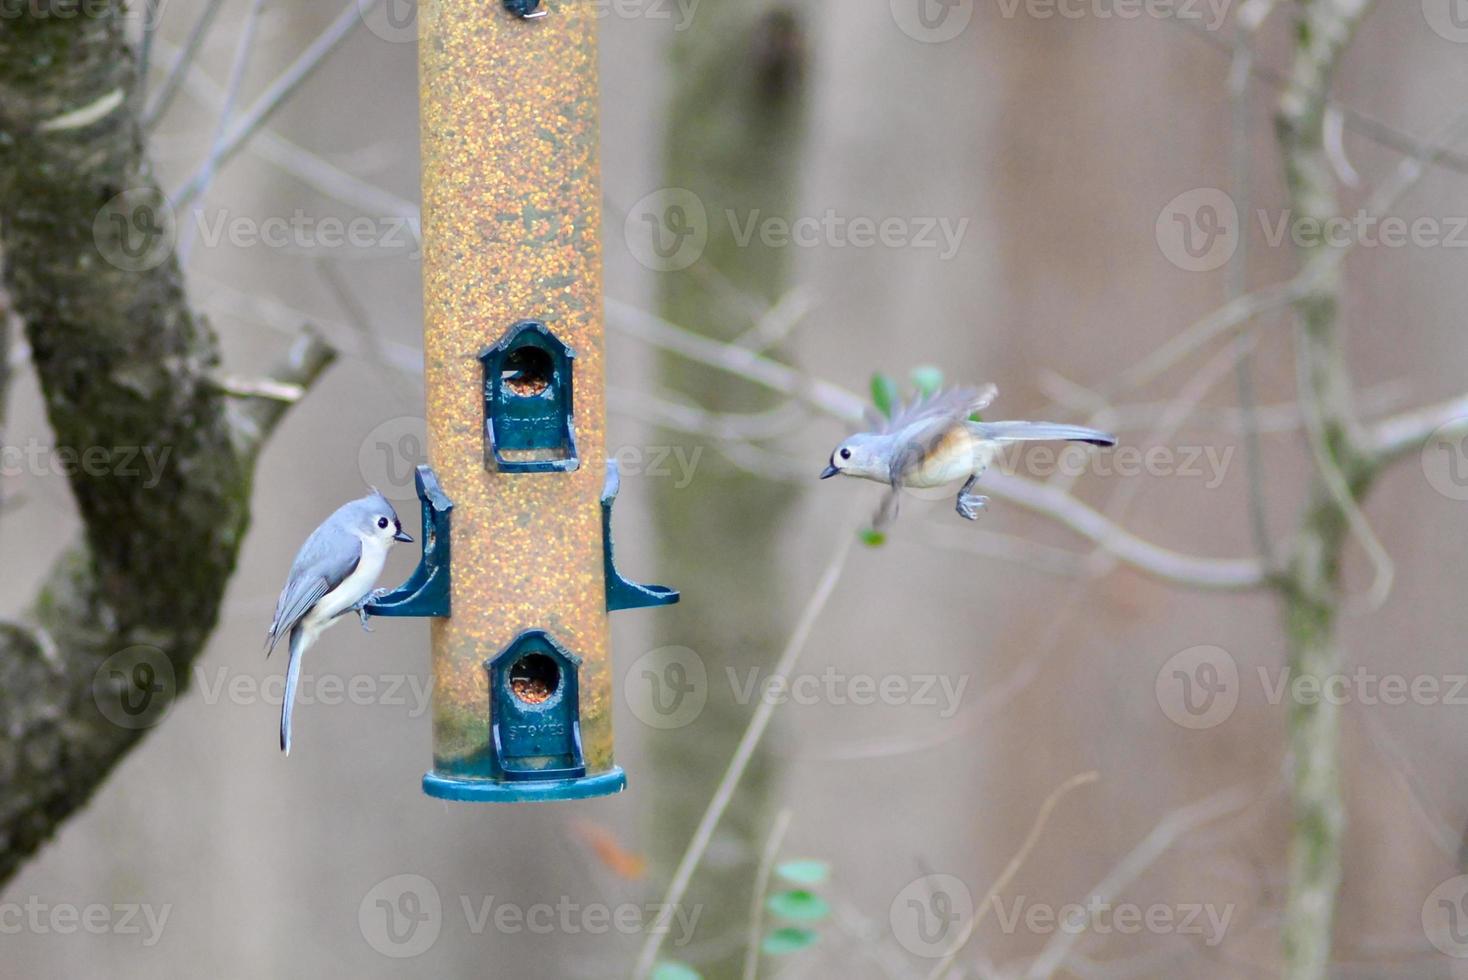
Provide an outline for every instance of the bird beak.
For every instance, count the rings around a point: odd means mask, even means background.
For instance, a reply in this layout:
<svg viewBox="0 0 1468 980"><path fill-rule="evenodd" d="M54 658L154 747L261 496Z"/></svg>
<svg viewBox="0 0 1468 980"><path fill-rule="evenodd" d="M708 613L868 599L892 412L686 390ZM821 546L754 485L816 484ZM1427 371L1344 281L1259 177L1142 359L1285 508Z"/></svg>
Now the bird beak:
<svg viewBox="0 0 1468 980"><path fill-rule="evenodd" d="M833 465L829 464L820 474L820 479L825 480L837 475L840 471Z"/></svg>
<svg viewBox="0 0 1468 980"><path fill-rule="evenodd" d="M415 540L410 535L400 530L394 535L394 540L398 542L411 543Z"/></svg>

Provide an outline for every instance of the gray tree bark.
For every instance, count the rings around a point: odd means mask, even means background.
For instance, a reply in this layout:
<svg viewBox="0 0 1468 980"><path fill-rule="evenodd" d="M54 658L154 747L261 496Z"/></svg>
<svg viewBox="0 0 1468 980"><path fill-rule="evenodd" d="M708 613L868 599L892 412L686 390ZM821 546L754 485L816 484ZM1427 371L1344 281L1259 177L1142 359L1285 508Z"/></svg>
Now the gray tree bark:
<svg viewBox="0 0 1468 980"><path fill-rule="evenodd" d="M68 478L85 531L49 574L25 621L0 626L0 884L7 880L93 792L149 728L117 721L104 707L120 698L171 697L181 690L218 617L220 601L248 526L252 468L260 444L286 408L278 402L233 403L213 378L219 359L216 336L188 307L180 267L170 251L153 267L133 272L113 262L128 235L151 235L158 215L108 204L126 191L138 200L159 199L134 109L135 63L124 33L124 2L27 6L0 28L0 241L5 289L24 324L61 460L77 455ZM330 363L330 349L307 337L281 367L281 379L308 384ZM120 671L98 673L111 656L137 646L145 650ZM139 461L147 452L162 465L158 482ZM131 227L109 220L112 213L140 221Z"/></svg>

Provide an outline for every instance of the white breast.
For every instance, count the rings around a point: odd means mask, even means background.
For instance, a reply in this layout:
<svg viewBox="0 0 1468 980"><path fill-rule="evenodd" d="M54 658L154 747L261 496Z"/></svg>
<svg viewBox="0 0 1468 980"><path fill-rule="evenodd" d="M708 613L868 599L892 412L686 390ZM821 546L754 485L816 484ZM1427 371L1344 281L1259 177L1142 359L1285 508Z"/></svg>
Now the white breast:
<svg viewBox="0 0 1468 980"><path fill-rule="evenodd" d="M918 488L932 488L944 486L983 473L991 463L997 451L997 445L993 441L978 438L966 427L957 427L938 444L918 468L912 471L904 481L907 486Z"/></svg>
<svg viewBox="0 0 1468 980"><path fill-rule="evenodd" d="M307 629L321 629L356 603L374 587L384 567L389 544L379 538L359 536L362 542L361 557L355 570L335 589L327 593L313 608L306 618Z"/></svg>

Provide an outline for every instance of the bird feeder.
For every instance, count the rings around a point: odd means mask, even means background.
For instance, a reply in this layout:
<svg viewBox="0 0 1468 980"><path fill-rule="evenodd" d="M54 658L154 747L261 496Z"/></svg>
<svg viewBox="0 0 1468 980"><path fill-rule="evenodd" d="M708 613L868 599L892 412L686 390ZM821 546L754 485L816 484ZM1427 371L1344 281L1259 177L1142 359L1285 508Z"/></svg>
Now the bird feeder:
<svg viewBox="0 0 1468 980"><path fill-rule="evenodd" d="M538 0L441 0L419 5L428 466L420 468L418 488L424 515L424 562L404 586L367 607L370 614L432 616L433 768L422 780L427 795L457 801L575 800L622 791L626 778L613 759L609 611L676 603L677 591L626 581L612 558L611 512L619 477L606 452L601 262L596 8L593 0L562 0L543 9Z"/></svg>

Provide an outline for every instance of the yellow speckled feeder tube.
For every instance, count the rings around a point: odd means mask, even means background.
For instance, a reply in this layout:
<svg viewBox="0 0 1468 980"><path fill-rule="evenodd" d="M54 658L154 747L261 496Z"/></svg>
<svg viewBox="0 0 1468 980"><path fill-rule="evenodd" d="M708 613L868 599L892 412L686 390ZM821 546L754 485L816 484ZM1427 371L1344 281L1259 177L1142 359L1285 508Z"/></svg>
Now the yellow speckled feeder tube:
<svg viewBox="0 0 1468 980"><path fill-rule="evenodd" d="M629 586L651 599L619 604L607 530L616 477L606 467L599 170L597 20L593 0L435 0L420 5L421 100L426 379L430 462L452 503L452 616L433 620L434 769L424 779L425 793L445 799L499 801L574 799L620 792L626 779L613 761L608 609L676 601L676 592Z"/></svg>

